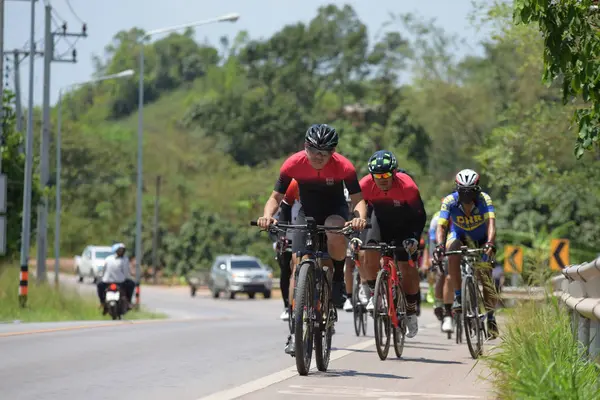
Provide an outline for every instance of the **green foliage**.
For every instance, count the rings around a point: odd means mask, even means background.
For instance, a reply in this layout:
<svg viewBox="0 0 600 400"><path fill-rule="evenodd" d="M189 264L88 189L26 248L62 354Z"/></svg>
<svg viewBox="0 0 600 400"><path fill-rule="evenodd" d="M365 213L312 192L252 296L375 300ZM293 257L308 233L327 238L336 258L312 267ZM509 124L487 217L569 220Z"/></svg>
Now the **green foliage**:
<svg viewBox="0 0 600 400"><path fill-rule="evenodd" d="M302 147L302 138L309 123L324 122L334 125L340 133L339 152L354 162L360 177L367 173L366 161L374 151L385 148L395 153L402 168L413 174L430 215L439 209L440 199L452 190L454 174L462 168L474 168L481 172L484 189L492 195L498 214L499 244L523 244L531 263L544 264L549 238L556 233L571 240L571 260L583 261L594 256L593 246L600 241L600 230L595 222L600 199L598 157L588 154L578 162L569 152L569 116L579 105L562 106L560 84L542 85L544 40L533 25L513 25L511 4L500 3L480 6L476 23L490 28L492 35L482 42L483 55L455 58L460 39L413 15L392 16L372 43L366 27L351 6L328 5L317 9L312 21L287 25L268 38L256 39L241 31L232 39L222 38L220 48L194 42L191 30L141 44L144 33L139 27L117 33L102 58L96 58L98 76L137 67L139 50L144 46L145 62L144 157L142 265L152 264L152 231L156 176L161 176L158 259L164 274L184 274L191 270L208 268L215 254L247 252L275 267L267 236L247 224L261 215L283 159ZM122 79L83 87L65 96L63 104L63 178L62 252L79 253L86 244L100 244L122 239L134 250L138 80ZM405 83L406 72L412 72L413 82Z"/></svg>
<svg viewBox="0 0 600 400"><path fill-rule="evenodd" d="M556 299L549 299L543 303L528 302L521 305L512 313L501 339L501 343L489 356L483 357L483 361L491 368L490 378L499 399L552 399L595 400L600 399L598 381L599 367L592 362L587 360L581 345L573 335L570 322L570 314L561 309Z"/></svg>
<svg viewBox="0 0 600 400"><path fill-rule="evenodd" d="M87 320L102 320L110 319L110 316L103 316L98 307L98 299L92 295L81 295L76 289L61 287L60 290L47 283L41 284L30 284L26 308L22 308L19 303L19 298L16 294L19 276L19 267L11 265L0 265L0 321L7 322L17 320L24 322L41 322ZM126 315L128 319L163 319L166 315L143 311L132 311Z"/></svg>
<svg viewBox="0 0 600 400"><path fill-rule="evenodd" d="M585 103L574 110L574 119L578 126L578 135L574 151L577 158L581 158L586 150L600 150L599 136L600 126L600 94L597 89L600 79L600 64L598 57L600 50L600 39L598 34L600 27L600 16L596 0L588 0L540 1L534 0L516 0L514 18L517 23L531 23L536 22L544 38L544 82L551 83L556 79L562 80L562 97L564 105L578 97Z"/></svg>
<svg viewBox="0 0 600 400"><path fill-rule="evenodd" d="M2 173L7 176L7 202L6 227L7 231L6 244L6 255L0 258L7 259L14 259L19 256L21 244L23 196L25 169L25 157L20 150L25 149L25 139L23 134L16 131L15 122L15 114L12 106L14 97L10 91L4 91L4 98L2 102L3 112L2 128L3 138L0 146L2 161ZM35 206L39 200L41 193L37 177L34 173L32 189L32 210L35 210ZM37 219L35 211L31 214L31 226L32 238Z"/></svg>

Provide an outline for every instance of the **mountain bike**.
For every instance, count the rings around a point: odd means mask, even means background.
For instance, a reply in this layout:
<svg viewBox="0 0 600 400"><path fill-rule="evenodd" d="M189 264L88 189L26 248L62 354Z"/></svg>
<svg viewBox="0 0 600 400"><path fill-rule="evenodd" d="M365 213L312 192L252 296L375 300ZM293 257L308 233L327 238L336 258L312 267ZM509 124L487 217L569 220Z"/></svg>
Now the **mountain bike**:
<svg viewBox="0 0 600 400"><path fill-rule="evenodd" d="M332 335L334 331L334 325L337 320L337 311L333 303L332 290L333 268L322 265L322 261L330 258L326 250L326 232L348 235L354 233L350 226L342 228L317 225L313 217L306 217L306 224L297 225L283 224L271 225L268 229L273 233L291 230L306 231L305 250L297 253L298 259L302 259L295 271L295 283L293 305L293 333L295 337L295 353L297 372L303 376L308 374L312 358L312 351L314 346L316 363L319 371L326 371L330 360ZM252 220L251 225L256 226L256 222Z"/></svg>
<svg viewBox="0 0 600 400"><path fill-rule="evenodd" d="M473 266L484 252L483 248L470 249L466 246L461 246L460 250L452 251L447 251L445 255L461 255L461 274L462 278L461 297L461 305L462 311L456 312L457 318L457 327L461 326L461 333L463 328L468 347L472 358L477 359L480 354L482 354L484 338L488 338L485 326L486 315L487 317L482 291L479 286L477 275L474 272ZM457 344L459 334L457 328Z"/></svg>
<svg viewBox="0 0 600 400"><path fill-rule="evenodd" d="M401 285L402 275L398 269L395 251L397 246L387 244L382 242L377 245L360 246L360 250L378 250L381 255L381 268L377 276L373 298L374 310L373 309L375 341L378 355L381 360L385 360L389 354L390 341L392 336L396 356L400 358L403 352L406 330L406 321L407 305L405 295Z"/></svg>

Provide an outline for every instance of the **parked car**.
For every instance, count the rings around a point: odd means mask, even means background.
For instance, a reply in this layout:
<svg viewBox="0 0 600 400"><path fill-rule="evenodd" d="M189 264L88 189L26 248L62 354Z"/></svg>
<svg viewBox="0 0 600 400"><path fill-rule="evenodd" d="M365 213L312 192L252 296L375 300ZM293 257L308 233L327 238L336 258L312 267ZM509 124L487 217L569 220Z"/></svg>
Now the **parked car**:
<svg viewBox="0 0 600 400"><path fill-rule="evenodd" d="M266 299L271 298L272 280L273 275L271 268L265 266L255 257L244 255L220 255L215 260L211 268L208 285L213 297L218 298L221 292L225 293L225 296L233 299L237 293L247 293L252 300L256 293L262 293Z"/></svg>
<svg viewBox="0 0 600 400"><path fill-rule="evenodd" d="M85 277L89 277L96 284L103 275L104 259L113 253L110 246L100 246L90 245L84 249L81 256L75 256L75 272L78 277L78 281L82 283Z"/></svg>

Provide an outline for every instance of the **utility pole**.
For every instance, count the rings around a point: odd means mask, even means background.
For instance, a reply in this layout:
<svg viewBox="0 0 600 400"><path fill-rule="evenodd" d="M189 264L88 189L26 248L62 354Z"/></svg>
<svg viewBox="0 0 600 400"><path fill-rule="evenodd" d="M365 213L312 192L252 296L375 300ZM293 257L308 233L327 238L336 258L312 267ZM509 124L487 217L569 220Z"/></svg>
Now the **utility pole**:
<svg viewBox="0 0 600 400"><path fill-rule="evenodd" d="M51 5L45 5L45 32L43 102L43 112L42 131L40 147L40 182L43 188L47 188L49 177L50 124L50 90L51 62L59 62L76 63L77 51L73 49L71 58L64 59L55 57L54 52L54 40L55 36L68 37L87 37L87 29L86 24L83 24L81 33L75 33L67 32L67 24L63 22L62 30L55 32L51 31L52 18L51 13L52 9ZM48 199L44 195L38 207L37 240L37 281L42 282L46 281L47 236Z"/></svg>
<svg viewBox="0 0 600 400"><path fill-rule="evenodd" d="M158 249L158 238L159 228L158 224L159 214L160 189L161 181L161 177L159 174L156 178L156 192L154 208L154 219L153 223L154 227L153 234L153 247L152 251L153 267L153 279L155 285L157 282L158 254L157 247Z"/></svg>
<svg viewBox="0 0 600 400"><path fill-rule="evenodd" d="M36 0L31 0L30 31L30 48L31 56L29 60L29 79L28 102L28 115L25 156L26 155L24 177L23 204L20 261L19 288L19 302L21 307L25 307L27 302L28 292L28 267L30 244L31 203L32 178L33 160L33 125L34 69L35 35L35 4Z"/></svg>

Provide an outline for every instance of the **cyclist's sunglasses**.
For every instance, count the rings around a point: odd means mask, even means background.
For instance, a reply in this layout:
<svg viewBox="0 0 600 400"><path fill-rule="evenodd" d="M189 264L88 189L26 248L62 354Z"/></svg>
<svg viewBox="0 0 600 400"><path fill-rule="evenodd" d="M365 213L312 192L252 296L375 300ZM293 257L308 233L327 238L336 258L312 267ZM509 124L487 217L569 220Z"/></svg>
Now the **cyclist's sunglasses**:
<svg viewBox="0 0 600 400"><path fill-rule="evenodd" d="M305 145L305 149L312 155L319 155L323 157L325 157L330 156L333 152L334 151L333 149L329 150L320 150L308 145Z"/></svg>
<svg viewBox="0 0 600 400"><path fill-rule="evenodd" d="M457 191L460 193L466 193L464 194L477 192L481 190L480 186L472 186L470 187L457 187Z"/></svg>
<svg viewBox="0 0 600 400"><path fill-rule="evenodd" d="M372 176L376 179L385 179L389 178L393 176L393 173L391 172L387 172L385 173L372 173Z"/></svg>

